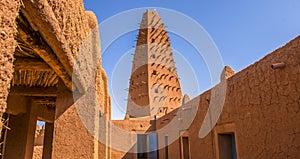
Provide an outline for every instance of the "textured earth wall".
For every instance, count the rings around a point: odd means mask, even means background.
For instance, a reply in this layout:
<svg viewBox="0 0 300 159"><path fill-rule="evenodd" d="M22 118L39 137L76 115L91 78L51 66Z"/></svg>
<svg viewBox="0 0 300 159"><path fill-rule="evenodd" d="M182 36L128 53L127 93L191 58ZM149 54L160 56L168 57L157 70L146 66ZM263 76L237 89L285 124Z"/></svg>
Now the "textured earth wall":
<svg viewBox="0 0 300 159"><path fill-rule="evenodd" d="M63 34L65 36L73 55L76 55L78 51L80 48L81 44L90 33L90 30L95 28L90 28L89 23L89 19L84 10L84 8L82 0L71 0L73 1L65 0L59 0L61 1L53 0L46 0L51 7L54 13Z"/></svg>
<svg viewBox="0 0 300 159"><path fill-rule="evenodd" d="M81 121L77 113L75 106L71 106L70 108L55 121L53 139L53 148L52 158L76 158L80 159L88 158L93 159L96 152L94 150L94 137L90 134Z"/></svg>
<svg viewBox="0 0 300 159"><path fill-rule="evenodd" d="M106 74L101 65L101 56L99 60L95 58L100 56L100 38L99 40L98 24L96 16L91 11L84 11L82 0L69 1L65 0L61 1L48 0L47 2L51 7L58 22L60 28L70 48L72 54L80 65L79 72L84 79L84 82L88 83L90 79L95 82L93 86L96 92L95 96L100 104L101 112L107 116L110 120L110 97L108 91L108 83ZM72 105L54 122L53 149L52 158L103 158L106 154L107 148L102 144L98 142L86 128L86 127L82 122L75 105ZM90 113L89 121L95 122L96 118ZM88 107L89 106L86 102L84 106ZM93 77L96 79L91 79L87 77ZM99 53L99 56L98 54L94 56L95 53ZM100 125L101 127L105 127L104 125Z"/></svg>
<svg viewBox="0 0 300 159"><path fill-rule="evenodd" d="M141 120L137 119L135 120L113 120L112 122L116 127L121 129L125 131L127 133L131 132L135 134L143 134L148 133L152 131L154 127L151 125L151 121L149 120ZM124 152L120 150L112 149L110 149L111 158L116 159L135 159L137 158L137 154L135 153ZM116 133L115 134L113 130L111 130L112 135L111 138L112 142L114 142L120 145L122 144L122 140L118 141L113 139L117 138ZM136 148L134 144L132 147L127 147L132 151L134 151Z"/></svg>
<svg viewBox="0 0 300 159"><path fill-rule="evenodd" d="M1 45L0 54L0 111L1 115L4 111L5 113L6 105L7 107L6 102L13 74L13 62L14 58L13 57L15 49L17 45L17 43L14 37L17 33L15 19L17 16L19 11L20 5L20 1L18 0L1 0L0 5L0 47Z"/></svg>
<svg viewBox="0 0 300 159"><path fill-rule="evenodd" d="M207 100L212 90L210 90L200 95L199 105L197 115L192 124L188 129L190 144L191 158L200 158L210 159L218 158L218 148L217 133L235 133L236 146L238 158L248 159L259 158L270 158L275 159L288 158L299 159L300 147L300 127L299 122L300 118L299 114L300 110L300 37L297 37L286 45L276 50L262 59L227 79L227 91L225 105L218 121L212 132L202 139L198 137L200 128L203 121L204 117L208 110L209 100ZM270 65L281 62L285 62L285 67L277 69L272 69ZM169 154L175 154L180 155L179 146L173 148L169 148ZM163 127L166 123L161 124L161 119L157 122L158 128ZM174 143L180 144L178 139ZM160 155L164 153L161 149Z"/></svg>
<svg viewBox="0 0 300 159"><path fill-rule="evenodd" d="M234 76L228 79L227 95L224 109L221 117L217 125L223 125L227 123L235 123L239 155L243 158L295 158L299 157L300 149L300 127L299 122L300 118L299 114L300 108L300 36L293 40L283 47L278 49ZM280 69L272 69L271 64L284 62L287 67Z"/></svg>

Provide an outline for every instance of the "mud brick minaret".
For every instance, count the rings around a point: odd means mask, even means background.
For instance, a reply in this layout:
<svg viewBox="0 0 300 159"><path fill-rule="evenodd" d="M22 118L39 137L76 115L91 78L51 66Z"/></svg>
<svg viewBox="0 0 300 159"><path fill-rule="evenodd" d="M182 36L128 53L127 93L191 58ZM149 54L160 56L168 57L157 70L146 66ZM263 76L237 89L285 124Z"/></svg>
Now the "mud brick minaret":
<svg viewBox="0 0 300 159"><path fill-rule="evenodd" d="M138 35L134 57L132 65L132 71L130 79L127 110L126 119L131 118L145 118L160 117L175 109L181 105L182 95L181 89L177 73L168 35L164 25L157 12L155 11L146 10L142 18Z"/></svg>

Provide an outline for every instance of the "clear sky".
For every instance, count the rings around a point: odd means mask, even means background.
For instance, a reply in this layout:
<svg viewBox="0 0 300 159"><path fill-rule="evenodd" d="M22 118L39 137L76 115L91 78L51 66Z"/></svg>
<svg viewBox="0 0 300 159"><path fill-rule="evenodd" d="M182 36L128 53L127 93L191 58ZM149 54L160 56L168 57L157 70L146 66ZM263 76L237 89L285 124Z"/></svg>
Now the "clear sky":
<svg viewBox="0 0 300 159"><path fill-rule="evenodd" d="M155 7L171 9L182 13L193 19L203 27L208 33L215 43L223 59L224 65L229 65L237 72L243 69L266 55L294 38L300 34L300 0L269 0L235 1L231 0L227 1L211 1L189 0L186 1L178 0L84 0L86 10L91 10L96 14L99 23L121 12L135 8L148 7ZM137 31L133 31L121 37L112 43L106 51L102 52L103 56L103 66L107 73L109 80L109 89L112 96L113 119L122 119L126 108L126 90L128 82L132 58L130 55L133 51L131 46L135 46L135 42ZM212 85L206 65L193 46L177 35L170 33L171 45L175 53L175 60L177 63L178 73L181 79L181 84L183 93L188 93L192 98L213 86ZM195 76L185 79L185 74L191 74L191 72L184 70L180 70L179 65L191 66ZM194 89L197 87L190 84L191 78L197 79L199 89ZM118 67L124 66L128 66L128 71L118 71ZM100 30L101 34L107 30ZM114 81L114 74L118 75ZM137 17L142 17L142 14Z"/></svg>

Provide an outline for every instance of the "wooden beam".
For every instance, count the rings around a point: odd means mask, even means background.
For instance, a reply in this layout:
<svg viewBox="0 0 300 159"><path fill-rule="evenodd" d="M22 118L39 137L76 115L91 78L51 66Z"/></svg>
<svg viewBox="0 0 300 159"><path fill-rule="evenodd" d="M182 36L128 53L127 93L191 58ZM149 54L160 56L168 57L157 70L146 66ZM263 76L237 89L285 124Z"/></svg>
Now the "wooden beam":
<svg viewBox="0 0 300 159"><path fill-rule="evenodd" d="M52 97L36 97L35 96L34 101L36 104L49 105L55 105L56 99Z"/></svg>
<svg viewBox="0 0 300 159"><path fill-rule="evenodd" d="M51 53L45 51L37 52L37 54L49 64L62 79L65 84L70 91L74 90L73 89L72 84L74 83L76 89L81 93L85 92L83 85L83 81L82 76L74 76L72 83L73 66L75 62L74 57L66 39L61 29L53 11L49 4L45 1L39 1L23 0L24 7L21 11L27 19L31 19L28 22L35 23L30 26L34 26L35 30L39 30L40 35L42 36L45 41L50 47L53 52ZM39 7L41 6L47 6L45 7ZM55 61L52 60L55 59Z"/></svg>
<svg viewBox="0 0 300 159"><path fill-rule="evenodd" d="M47 63L46 64L43 60L31 58L27 58L17 57L15 61L14 62L14 66L15 70L30 70L47 71L52 71L52 70Z"/></svg>
<svg viewBox="0 0 300 159"><path fill-rule="evenodd" d="M38 55L39 55L41 59L47 63L52 70L60 77L65 84L69 90L72 90L72 79L70 75L67 72L65 68L61 62L59 61L57 57L53 51L48 45L41 37L38 32L34 32L31 28L26 28L27 24L24 23L28 23L25 17L21 14L20 14L19 18L18 29L19 37L22 42L26 45L30 46L31 49ZM41 39L39 40L27 40L29 39Z"/></svg>
<svg viewBox="0 0 300 159"><path fill-rule="evenodd" d="M51 48L52 50L53 48L53 53L56 55L66 71L70 76L72 75L73 65L74 61L73 56L69 47L66 47L67 41L59 25L59 21L57 20L55 15L47 1L38 1L24 0L23 3L25 7L21 11L28 20L29 18L28 22L31 23L31 26L36 32L38 29L43 38ZM41 6L47 6L45 7L39 7Z"/></svg>
<svg viewBox="0 0 300 159"><path fill-rule="evenodd" d="M10 90L10 94L15 95L29 96L44 97L56 97L57 95L57 88L55 87L31 87L17 86L13 86Z"/></svg>
<svg viewBox="0 0 300 159"><path fill-rule="evenodd" d="M51 107L44 105L36 103L38 107L37 108L37 119L40 120L44 121L48 123L52 123L54 122L55 108L56 107Z"/></svg>

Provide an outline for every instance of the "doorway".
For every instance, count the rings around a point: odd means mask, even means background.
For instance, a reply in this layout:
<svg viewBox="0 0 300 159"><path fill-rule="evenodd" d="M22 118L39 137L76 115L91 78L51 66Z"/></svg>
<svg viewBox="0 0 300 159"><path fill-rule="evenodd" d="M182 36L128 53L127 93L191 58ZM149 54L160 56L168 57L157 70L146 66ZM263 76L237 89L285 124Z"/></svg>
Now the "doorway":
<svg viewBox="0 0 300 159"><path fill-rule="evenodd" d="M218 134L218 139L219 155L219 159L237 159L236 146L235 137L234 133L227 133L225 134Z"/></svg>

